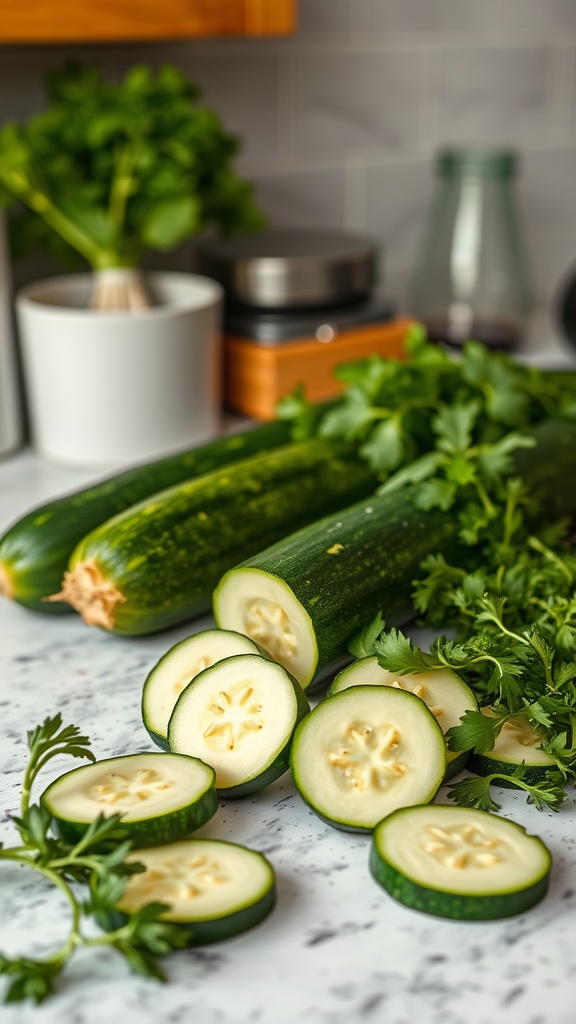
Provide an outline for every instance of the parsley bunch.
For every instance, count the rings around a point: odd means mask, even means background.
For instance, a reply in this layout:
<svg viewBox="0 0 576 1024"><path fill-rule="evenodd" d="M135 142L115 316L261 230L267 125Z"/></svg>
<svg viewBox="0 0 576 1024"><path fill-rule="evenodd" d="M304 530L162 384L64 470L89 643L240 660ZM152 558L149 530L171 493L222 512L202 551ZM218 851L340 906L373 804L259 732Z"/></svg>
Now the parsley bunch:
<svg viewBox="0 0 576 1024"><path fill-rule="evenodd" d="M341 397L319 416L317 407L308 402L301 389L279 402L277 417L293 421L293 438L300 440L317 435L351 440L358 443L360 454L383 480L436 447L436 415L440 416L458 449L464 451L469 440L477 444L488 444L514 431L522 431L553 415L576 415L573 375L546 374L536 368L520 364L504 353L492 351L474 341L467 342L459 359L438 346L429 344L423 326L413 325L408 332L405 345L407 359L392 359L374 355L367 359L337 367L334 375L346 387ZM424 462L423 469L428 477L436 468L437 453L431 464ZM493 453L492 460L506 458L505 444L499 454Z"/></svg>
<svg viewBox="0 0 576 1024"><path fill-rule="evenodd" d="M22 789L20 815L12 817L21 841L13 847L0 846L0 860L15 862L37 871L63 893L69 905L71 918L69 934L61 947L45 958L10 957L0 953L0 973L7 976L9 983L5 998L8 1003L28 999L38 1004L54 991L58 977L77 948L109 946L125 957L130 967L138 973L164 980L164 975L156 958L186 944L187 936L184 930L160 920L160 915L169 908L159 903L148 903L135 913L124 917L120 926L94 937L85 936L82 926L84 920L109 921L114 919L115 909L130 875L145 870L141 864L126 860L132 846L120 824L120 816L98 817L76 843L67 843L51 832L52 818L44 806L30 803L31 788L38 774L50 759L61 754L95 761L89 741L74 725L62 726L62 715L58 714L28 733L29 760L25 773Z"/></svg>

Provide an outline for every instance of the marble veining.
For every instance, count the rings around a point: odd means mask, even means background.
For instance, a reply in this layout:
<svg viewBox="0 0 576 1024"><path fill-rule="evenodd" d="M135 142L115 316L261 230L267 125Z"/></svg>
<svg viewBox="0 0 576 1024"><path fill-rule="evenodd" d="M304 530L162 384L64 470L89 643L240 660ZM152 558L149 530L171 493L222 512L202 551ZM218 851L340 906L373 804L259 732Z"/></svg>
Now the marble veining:
<svg viewBox="0 0 576 1024"><path fill-rule="evenodd" d="M323 823L300 799L288 774L262 793L242 800L221 801L217 816L197 834L241 842L268 855L277 872L278 903L270 918L250 932L222 943L172 955L165 964L169 979L166 985L131 975L122 959L105 950L80 952L69 965L56 996L37 1009L28 1004L0 1005L1 1024L94 1024L121 1017L123 1024L249 1024L290 1024L297 1019L308 1024L413 1024L498 1024L574 1024L576 996L576 819L574 791L558 813L536 811L519 793L499 790L504 813L543 837L553 853L554 866L549 895L529 913L498 922L460 923L428 917L397 905L376 885L368 870L369 836L341 832ZM77 616L43 617L1 600L0 605L0 838L7 843L14 833L8 815L17 811L27 730L58 710L90 736L97 757L154 749L140 718L140 697L145 675L174 642L212 623L209 617L156 636L133 639L115 637L85 626ZM0 864L0 950L40 956L58 943L65 931L65 909L58 894L32 874L5 863ZM44 497L57 493L62 474L26 453L0 465L0 528ZM49 764L42 785L74 765L68 758ZM66 487L82 483L87 474L67 472Z"/></svg>

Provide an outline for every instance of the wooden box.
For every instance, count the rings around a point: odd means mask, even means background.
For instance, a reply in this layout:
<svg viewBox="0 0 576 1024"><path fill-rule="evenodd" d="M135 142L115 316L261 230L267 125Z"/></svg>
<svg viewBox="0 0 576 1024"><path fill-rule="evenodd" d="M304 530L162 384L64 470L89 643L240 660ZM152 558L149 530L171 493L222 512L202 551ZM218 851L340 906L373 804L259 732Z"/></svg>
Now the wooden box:
<svg viewBox="0 0 576 1024"><path fill-rule="evenodd" d="M342 330L329 341L321 342L314 337L284 341L275 345L265 345L246 338L228 335L224 336L224 401L227 408L261 420L273 420L277 401L291 392L300 384L304 386L307 397L314 401L324 401L338 394L344 386L332 376L334 368L340 364L365 358L375 353L396 358L404 357L403 342L411 321L405 317Z"/></svg>

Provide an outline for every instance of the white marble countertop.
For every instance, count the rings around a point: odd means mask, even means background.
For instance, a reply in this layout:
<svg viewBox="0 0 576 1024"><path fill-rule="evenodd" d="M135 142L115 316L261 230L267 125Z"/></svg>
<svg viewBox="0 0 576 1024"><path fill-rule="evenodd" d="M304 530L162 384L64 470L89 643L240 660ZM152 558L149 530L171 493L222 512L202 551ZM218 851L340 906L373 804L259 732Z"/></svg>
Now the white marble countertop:
<svg viewBox="0 0 576 1024"><path fill-rule="evenodd" d="M66 970L57 995L37 1009L30 1004L0 1005L1 1024L97 1023L118 1018L125 1024L163 1024L193 1021L197 1024L287 1024L299 1019L310 1024L384 1023L389 1024L495 1024L504 1019L512 1024L574 1024L576 999L576 809L573 789L559 813L537 812L522 795L499 789L503 812L542 837L552 850L554 865L549 895L527 914L493 923L458 923L425 916L394 903L375 883L368 871L369 837L341 832L323 823L304 805L287 774L259 796L221 803L219 812L200 834L239 841L266 854L277 871L278 903L271 916L253 931L219 944L174 954L166 962L168 985L130 975L122 959L106 951L78 953ZM0 700L1 840L11 840L10 813L17 812L27 730L59 710L91 737L97 757L154 749L142 724L139 707L142 684L149 669L175 641L210 624L209 618L162 634L136 639L119 638L84 625L78 616L44 617L0 599ZM66 911L58 895L22 869L0 863L0 950L42 956L62 938ZM0 530L34 505L81 485L97 473L55 467L27 450L0 462ZM74 764L69 760L46 769L45 783Z"/></svg>

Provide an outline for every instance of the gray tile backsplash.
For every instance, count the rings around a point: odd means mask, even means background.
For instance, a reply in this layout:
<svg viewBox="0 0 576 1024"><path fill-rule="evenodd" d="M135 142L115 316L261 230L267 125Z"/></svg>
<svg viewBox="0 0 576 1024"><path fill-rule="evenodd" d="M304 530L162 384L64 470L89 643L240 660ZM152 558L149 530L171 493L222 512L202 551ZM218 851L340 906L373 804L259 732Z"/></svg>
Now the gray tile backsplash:
<svg viewBox="0 0 576 1024"><path fill-rule="evenodd" d="M562 117L557 94L557 61L561 59L552 47L472 46L443 48L428 55L426 135L429 142L435 146L449 140L464 143L511 145L521 148L525 145L544 145L557 141L559 127Z"/></svg>
<svg viewBox="0 0 576 1024"><path fill-rule="evenodd" d="M386 287L402 307L434 181L433 164L437 149L446 144L514 145L521 153L520 200L537 296L551 307L567 269L576 259L576 0L370 0L300 0L300 29L292 38L247 40L235 38L110 46L0 47L0 120L27 115L39 107L43 72L70 57L96 63L114 78L135 62L176 62L201 85L206 100L219 111L226 126L244 138L239 170L254 181L258 198L272 223L345 227L372 232L381 240ZM188 265L189 246L164 259L169 266ZM16 279L33 275L34 262L15 268Z"/></svg>
<svg viewBox="0 0 576 1024"><path fill-rule="evenodd" d="M245 158L252 161L278 156L281 125L278 115L279 105L279 61L274 55L263 52L252 53L249 60L242 54L206 54L191 52L182 56L179 63L183 71L202 86L203 100L218 112L227 128L242 137L242 152Z"/></svg>
<svg viewBox="0 0 576 1024"><path fill-rule="evenodd" d="M419 131L421 74L415 54L339 46L326 51L300 52L285 58L289 66L288 79L288 127L290 152L303 158L356 156L360 153L394 152L408 149L413 145L414 133Z"/></svg>
<svg viewBox="0 0 576 1024"><path fill-rule="evenodd" d="M325 170L299 170L259 175L255 176L256 196L263 209L270 224L280 226L327 228L343 224L345 218L346 188L345 175L342 168L333 168Z"/></svg>
<svg viewBox="0 0 576 1024"><path fill-rule="evenodd" d="M434 182L429 163L426 159L374 163L365 169L365 199L364 226L379 238L385 251L387 265L407 270L413 263L432 194Z"/></svg>

